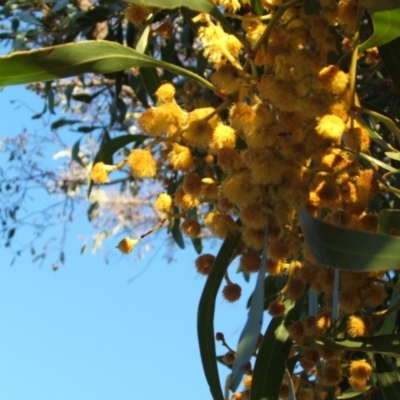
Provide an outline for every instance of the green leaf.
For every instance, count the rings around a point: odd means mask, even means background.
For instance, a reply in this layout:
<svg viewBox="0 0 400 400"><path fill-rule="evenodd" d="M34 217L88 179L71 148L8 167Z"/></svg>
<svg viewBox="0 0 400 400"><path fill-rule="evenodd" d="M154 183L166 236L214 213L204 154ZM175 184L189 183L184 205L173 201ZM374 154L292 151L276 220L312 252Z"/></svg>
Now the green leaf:
<svg viewBox="0 0 400 400"><path fill-rule="evenodd" d="M396 38L396 39L386 44L379 47L379 53L383 62L383 63L393 82L396 87L398 92L400 92L400 53L398 50L400 47L400 38Z"/></svg>
<svg viewBox="0 0 400 400"><path fill-rule="evenodd" d="M195 250L197 254L201 254L203 250L202 242L201 238L192 238L191 241Z"/></svg>
<svg viewBox="0 0 400 400"><path fill-rule="evenodd" d="M366 337L362 337L351 339L329 339L319 335L315 340L316 343L335 350L338 350L378 353L397 358L400 358L400 334L390 334L384 335Z"/></svg>
<svg viewBox="0 0 400 400"><path fill-rule="evenodd" d="M385 152L385 155L390 158L397 161L400 161L400 154L399 152L395 152L391 151L389 152Z"/></svg>
<svg viewBox="0 0 400 400"><path fill-rule="evenodd" d="M379 214L379 233L386 234L400 233L400 210L396 209L383 209Z"/></svg>
<svg viewBox="0 0 400 400"><path fill-rule="evenodd" d="M62 118L52 123L50 127L52 129L50 130L55 130L66 125L72 125L81 122L81 120L73 119L66 119Z"/></svg>
<svg viewBox="0 0 400 400"><path fill-rule="evenodd" d="M255 287L252 296L247 321L241 333L232 370L230 385L230 390L235 391L239 385L244 373L246 365L254 353L255 347L261 331L263 319L264 305L264 284L266 271L267 259L268 232L266 231L265 236L265 240L261 263Z"/></svg>
<svg viewBox="0 0 400 400"><path fill-rule="evenodd" d="M287 366L285 369L286 377L288 381L289 395L288 400L296 400L296 396L295 394L296 390L295 390L292 378L289 371L288 372ZM286 366L286 363L285 364Z"/></svg>
<svg viewBox="0 0 400 400"><path fill-rule="evenodd" d="M388 314L385 318L383 323L378 332L377 335L382 335L391 334L394 330L395 328L398 315L398 311L397 310L394 312L392 312ZM389 309L396 306L398 304L400 296L400 292L397 288L393 288L390 300L388 306ZM400 278L396 280L396 285L399 286L400 284Z"/></svg>
<svg viewBox="0 0 400 400"><path fill-rule="evenodd" d="M264 13L264 8L263 8L260 0L251 0L251 5L253 9L256 13L258 16L262 16Z"/></svg>
<svg viewBox="0 0 400 400"><path fill-rule="evenodd" d="M77 163L83 167L85 167L86 166L82 159L79 155L80 147L80 143L81 139L79 139L73 146L71 152L71 156L72 160L76 161Z"/></svg>
<svg viewBox="0 0 400 400"><path fill-rule="evenodd" d="M205 376L210 389L213 400L224 400L219 377L216 356L215 342L214 323L215 303L218 291L226 271L232 259L239 240L239 234L234 235L229 235L224 241L219 251L205 285L200 299L198 311L197 324L198 339L201 358Z"/></svg>
<svg viewBox="0 0 400 400"><path fill-rule="evenodd" d="M310 215L306 210L300 210L300 224L307 244L317 261L321 264L330 267L355 271L378 271L396 269L400 268L400 238L394 236L364 232L344 228L326 223L319 220Z"/></svg>
<svg viewBox="0 0 400 400"><path fill-rule="evenodd" d="M365 398L364 396L360 396L361 395L369 390L372 387L369 385L367 386L366 386L364 390L347 389L347 390L343 392L340 396L337 397L338 400L353 399L357 398L359 395L359 400L364 400Z"/></svg>
<svg viewBox="0 0 400 400"><path fill-rule="evenodd" d="M180 0L126 0L127 3L136 4L143 4L147 6L156 7L162 9L173 9L177 8L184 7L200 12L212 15L219 12L215 4L210 0L198 0L194 1Z"/></svg>
<svg viewBox="0 0 400 400"><path fill-rule="evenodd" d="M369 164L367 165L371 165L371 163L374 163L385 169L390 172L397 173L399 172L399 170L384 162L376 158L370 156L364 153L359 153L360 158L365 160L368 161Z"/></svg>
<svg viewBox="0 0 400 400"><path fill-rule="evenodd" d="M140 68L139 70L141 79L148 95L150 96L154 104L158 103L157 102L157 98L155 95L156 90L158 89L161 84L162 83L157 71L155 68Z"/></svg>
<svg viewBox="0 0 400 400"><path fill-rule="evenodd" d="M400 36L400 9L398 5L396 9L379 11L373 13L371 16L374 28L374 32L372 36L367 40L359 46L359 51L361 52L373 47L376 47L384 45L390 42Z"/></svg>
<svg viewBox="0 0 400 400"><path fill-rule="evenodd" d="M18 16L19 20L24 22L28 24L36 25L37 26L41 26L43 25L42 22L35 17L30 13L27 11L23 11L18 14Z"/></svg>
<svg viewBox="0 0 400 400"><path fill-rule="evenodd" d="M387 10L395 9L399 8L399 4L398 0L378 0L380 1L374 0L360 0L360 2L361 6L365 8L370 14L377 12Z"/></svg>
<svg viewBox="0 0 400 400"><path fill-rule="evenodd" d="M191 238L191 241L194 248L197 254L201 254L203 249L201 237L197 237L195 238ZM198 221L197 209L196 208L192 208L187 214L187 217L193 219L193 220Z"/></svg>
<svg viewBox="0 0 400 400"><path fill-rule="evenodd" d="M145 135L138 134L136 135L126 135L111 139L104 143L100 148L93 161L93 165L99 162L105 162L111 158L113 154L128 144L134 142L138 143L142 143L145 139L149 138ZM90 196L91 190L94 182L91 181L88 188L88 197Z"/></svg>
<svg viewBox="0 0 400 400"><path fill-rule="evenodd" d="M287 280L287 276L277 276L269 275L265 278L264 285L264 291L265 295L264 304L264 310L268 309L269 303L276 299L278 292L280 292L286 284ZM249 298L247 304L247 308L249 308L253 294Z"/></svg>
<svg viewBox="0 0 400 400"><path fill-rule="evenodd" d="M129 144L134 142L141 143L149 137L140 133L136 135L127 135L121 136L111 139L102 145L94 159L94 164L97 162L103 161L103 162L111 157L119 150L125 146Z"/></svg>
<svg viewBox="0 0 400 400"><path fill-rule="evenodd" d="M184 239L180 228L180 218L175 218L174 221L173 226L171 230L171 233L174 239L178 246L182 249L186 248L185 247Z"/></svg>
<svg viewBox="0 0 400 400"><path fill-rule="evenodd" d="M279 396L279 390L286 367L286 362L292 345L287 328L292 322L298 320L300 317L306 296L305 293L301 298L296 301L288 300L285 301L286 312L284 317L272 319L266 331L254 365L252 383L250 395L250 400L277 400Z"/></svg>
<svg viewBox="0 0 400 400"><path fill-rule="evenodd" d="M400 375L398 370L393 364L380 354L375 354L375 360L376 374L379 385L381 389L386 400L395 400L400 398Z"/></svg>
<svg viewBox="0 0 400 400"><path fill-rule="evenodd" d="M72 99L76 101L82 102L88 104L90 104L91 103L93 99L92 95L85 93L78 93L80 94L76 94L72 95Z"/></svg>
<svg viewBox="0 0 400 400"><path fill-rule="evenodd" d="M101 129L103 127L99 126L81 126L77 128L77 131L81 133L90 133L97 129Z"/></svg>
<svg viewBox="0 0 400 400"><path fill-rule="evenodd" d="M37 50L16 52L8 56L0 56L0 86L23 84L32 82L53 80L81 74L88 72L103 74L128 69L133 67L164 68L169 70L177 75L184 76L194 80L214 91L214 86L205 79L184 68L158 60L117 43L98 40L100 41L88 41L77 43L72 43L44 48Z"/></svg>
<svg viewBox="0 0 400 400"><path fill-rule="evenodd" d="M150 36L151 34L151 22L153 21L148 21L145 26L141 29L141 33L140 37L137 42L135 47L136 51L143 54L146 53Z"/></svg>

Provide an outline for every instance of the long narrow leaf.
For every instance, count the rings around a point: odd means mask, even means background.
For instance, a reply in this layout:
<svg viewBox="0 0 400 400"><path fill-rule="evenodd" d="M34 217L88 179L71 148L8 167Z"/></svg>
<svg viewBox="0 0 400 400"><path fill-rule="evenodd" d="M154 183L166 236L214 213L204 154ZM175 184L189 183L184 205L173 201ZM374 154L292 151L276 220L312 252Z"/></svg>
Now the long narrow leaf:
<svg viewBox="0 0 400 400"><path fill-rule="evenodd" d="M338 350L378 353L397 358L400 358L400 334L390 334L386 335L363 337L351 339L337 339L335 340L320 336L314 341L318 344L323 345L329 348L336 350Z"/></svg>
<svg viewBox="0 0 400 400"><path fill-rule="evenodd" d="M364 51L370 48L375 47L381 46L386 44L400 36L400 8L396 8L398 9L386 10L373 13L371 17L373 24L374 28L374 32L372 36L366 41L359 46L359 51Z"/></svg>
<svg viewBox="0 0 400 400"><path fill-rule="evenodd" d="M235 359L232 370L230 389L235 392L243 376L245 369L245 367L254 352L257 341L259 337L262 326L264 307L264 284L267 261L268 229L266 227L264 246L261 263L254 291L252 295L247 321L241 333Z"/></svg>
<svg viewBox="0 0 400 400"><path fill-rule="evenodd" d="M400 53L398 50L400 47L400 37L388 43L379 47L379 53L383 63L397 89L398 92L400 92Z"/></svg>
<svg viewBox="0 0 400 400"><path fill-rule="evenodd" d="M305 239L307 244L317 261L321 264L330 267L355 271L377 271L395 269L400 268L400 238L394 236L357 231L336 226L323 222L312 216L307 211L303 210L300 213L300 222Z"/></svg>
<svg viewBox="0 0 400 400"><path fill-rule="evenodd" d="M272 319L266 331L254 365L252 383L250 394L250 400L277 400L280 386L285 372L287 359L292 345L287 328L287 326L300 318L306 295L305 293L301 298L296 301L287 300L285 303L286 313L285 317L277 318Z"/></svg>
<svg viewBox="0 0 400 400"><path fill-rule="evenodd" d="M135 142L139 144L148 138L146 135L140 134L135 135L127 135L121 136L111 139L104 144L99 150L94 159L94 163L102 161L107 160L119 150L125 146L131 143Z"/></svg>
<svg viewBox="0 0 400 400"><path fill-rule="evenodd" d="M208 383L213 400L224 400L220 382L217 364L217 358L215 346L214 325L215 300L226 270L230 263L239 239L239 234L228 236L223 243L219 251L209 276L208 277L201 296L198 309L197 328L200 351L204 372Z"/></svg>
<svg viewBox="0 0 400 400"><path fill-rule="evenodd" d="M397 318L398 316L398 312L391 312L391 313L387 315L384 321L377 334L378 335L383 335L390 334L393 332L396 325ZM400 291L397 289L393 289L390 300L389 304L389 308L396 306L398 304L400 296ZM396 285L400 285L400 278L396 281Z"/></svg>
<svg viewBox="0 0 400 400"><path fill-rule="evenodd" d="M375 364L377 372L377 377L379 385L386 400L395 400L400 399L400 374L396 367L383 356L380 354L375 354Z"/></svg>
<svg viewBox="0 0 400 400"><path fill-rule="evenodd" d="M127 47L114 42L104 41L98 41L88 41L77 43L71 43L49 47L37 50L16 52L11 55L0 57L0 86L22 84L40 81L47 81L77 75L88 72L103 74L128 69L134 67L165 68L180 76L185 76L198 82L214 91L214 86L205 79L184 68L158 60Z"/></svg>

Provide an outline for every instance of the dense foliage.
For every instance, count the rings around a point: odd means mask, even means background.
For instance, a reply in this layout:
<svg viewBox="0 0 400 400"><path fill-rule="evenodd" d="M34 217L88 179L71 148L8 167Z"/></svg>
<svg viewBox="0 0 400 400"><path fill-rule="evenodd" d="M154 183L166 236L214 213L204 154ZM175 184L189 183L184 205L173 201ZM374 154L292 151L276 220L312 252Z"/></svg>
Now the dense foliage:
<svg viewBox="0 0 400 400"><path fill-rule="evenodd" d="M198 272L207 276L198 314L198 338L205 376L214 400L231 399L398 399L400 394L399 365L399 264L399 161L400 9L396 1L338 0L218 0L201 0L189 4L176 0L158 0L92 3L59 1L55 3L6 2L2 9L4 29L0 37L10 43L14 53L0 59L0 85L40 82L28 87L44 97L47 110L62 103L91 122L77 127L84 136L71 148L72 165L90 177L89 193L115 176L121 187L116 206L131 196L147 196L141 205L155 210L141 234L124 237L118 244L119 250L129 255L143 238L164 227L181 248L187 235L200 256L194 261ZM235 257L240 259L239 272L246 281L250 273L258 276L249 304L249 313L236 350L213 327L215 301L223 281L222 295L231 303L241 296L241 287L228 269ZM204 235L224 240L217 255L201 254ZM223 393L216 363L221 362L231 369L226 385L234 394ZM61 117L53 129L80 123L79 119ZM80 147L85 140L98 149L91 159ZM272 317L266 332L260 332L265 311ZM216 344L228 348L225 355L217 357ZM133 223L125 214L124 225Z"/></svg>

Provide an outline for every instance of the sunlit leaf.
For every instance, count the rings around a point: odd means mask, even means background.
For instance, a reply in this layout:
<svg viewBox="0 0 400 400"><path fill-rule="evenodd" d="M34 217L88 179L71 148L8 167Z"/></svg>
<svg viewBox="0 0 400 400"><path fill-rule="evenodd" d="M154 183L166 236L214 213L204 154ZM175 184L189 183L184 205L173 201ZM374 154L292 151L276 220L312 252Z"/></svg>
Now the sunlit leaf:
<svg viewBox="0 0 400 400"><path fill-rule="evenodd" d="M372 21L374 29L374 32L371 37L359 46L359 51L364 51L370 48L375 47L381 46L386 44L400 36L400 9L398 5L396 9L386 10L374 12L371 16Z"/></svg>
<svg viewBox="0 0 400 400"><path fill-rule="evenodd" d="M361 397L360 398L360 400L364 400L366 398L363 396L361 396L360 395L361 395L369 390L371 386L369 385L367 386L366 386L364 390L347 389L347 390L343 392L340 396L337 397L337 400L341 400L354 399L358 397L359 396Z"/></svg>
<svg viewBox="0 0 400 400"><path fill-rule="evenodd" d="M205 376L210 389L213 400L224 400L224 398L220 383L216 357L214 324L215 302L222 281L226 271L231 261L239 239L239 234L234 235L229 235L224 241L219 251L205 285L200 299L198 311L197 324L198 339L201 358Z"/></svg>
<svg viewBox="0 0 400 400"><path fill-rule="evenodd" d="M400 153L398 152L385 152L385 155L390 158L394 160L400 161Z"/></svg>
<svg viewBox="0 0 400 400"><path fill-rule="evenodd" d="M303 209L300 213L300 222L306 242L312 253L318 262L323 265L336 268L355 271L377 271L395 269L400 268L400 238L393 236L353 230L332 225L319 220L311 215Z"/></svg>
<svg viewBox="0 0 400 400"><path fill-rule="evenodd" d="M103 74L127 69L135 67L165 68L178 75L188 77L213 90L213 85L203 78L184 68L158 60L117 43L98 40L100 41L88 41L77 43L71 43L44 48L37 50L16 52L8 56L0 56L0 86L13 85L41 81L47 81L82 74L88 72Z"/></svg>
<svg viewBox="0 0 400 400"><path fill-rule="evenodd" d="M315 339L316 343L335 350L338 350L378 353L394 357L400 357L400 334L390 334L386 335L374 336L366 337L362 337L350 339L335 339L335 340L320 336Z"/></svg>

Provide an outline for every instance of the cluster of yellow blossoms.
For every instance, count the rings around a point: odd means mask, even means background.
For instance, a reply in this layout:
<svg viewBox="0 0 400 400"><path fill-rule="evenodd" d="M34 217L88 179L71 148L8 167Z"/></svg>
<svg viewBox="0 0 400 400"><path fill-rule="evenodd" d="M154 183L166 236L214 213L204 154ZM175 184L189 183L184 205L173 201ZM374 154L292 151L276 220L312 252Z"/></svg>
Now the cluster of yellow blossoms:
<svg viewBox="0 0 400 400"><path fill-rule="evenodd" d="M156 91L158 105L143 112L138 121L144 132L153 140L146 149L133 149L125 161L135 178L154 178L161 169L164 177L175 176L167 192L158 194L154 207L168 217L181 218L181 230L191 238L198 237L205 227L220 239L240 230L241 244L239 249L241 270L251 274L259 270L266 232L268 232L267 274L288 276L286 285L269 305L271 317L281 317L285 312L284 300L299 298L309 288L320 296L320 307L316 316L306 316L289 327L300 367L292 377L298 400L314 399L315 392L323 399L325 387L336 386L345 378L353 389L365 389L371 370L370 364L364 359L353 360L345 353L314 344L313 337L332 329L332 300L334 271L318 264L304 242L299 226L298 213L302 208L332 224L375 233L378 227L378 216L368 211L368 203L381 190L373 170L364 168L358 162L358 152L369 153L370 139L368 133L354 118L352 111L357 102L350 75L338 66L327 61L332 53L340 51L340 45L330 29L340 25L344 46L348 46L348 39L356 29L358 2L354 0L320 0L320 12L308 15L304 12L300 1L261 1L268 18L259 18L251 10L237 15L248 48L235 36L227 32L207 15L201 15L196 19L201 25L198 37L214 70L209 78L222 100L220 105L214 107L196 83L188 82L178 92L172 83L165 83ZM340 275L340 317L347 325L347 335L354 337L365 335L375 324L368 313L385 302L387 294L376 273L357 273L342 271ZM90 178L99 183L108 182L108 172L118 168L98 163L93 168ZM195 261L198 272L207 276L212 268L214 256L204 253ZM226 276L224 298L233 302L240 297L241 289ZM232 0L219 0L218 4L232 14L241 8L240 2ZM244 381L245 391L233 394L233 400L246 399L251 386L251 374ZM137 242L125 239L118 247L127 254ZM280 393L282 400L289 397L288 382L283 380ZM240 227L235 221L236 215L241 220Z"/></svg>

